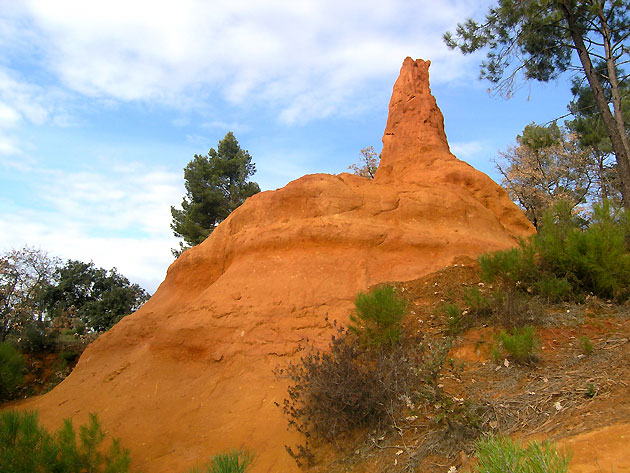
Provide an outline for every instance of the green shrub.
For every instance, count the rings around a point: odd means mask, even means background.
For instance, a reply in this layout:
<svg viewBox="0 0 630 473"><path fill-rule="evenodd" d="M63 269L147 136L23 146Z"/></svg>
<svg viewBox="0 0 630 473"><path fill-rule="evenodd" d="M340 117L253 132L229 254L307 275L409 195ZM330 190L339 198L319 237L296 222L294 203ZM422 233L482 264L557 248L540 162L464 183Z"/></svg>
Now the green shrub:
<svg viewBox="0 0 630 473"><path fill-rule="evenodd" d="M471 287L466 289L463 296L464 300L468 307L469 313L472 315L481 316L481 317L490 315L492 312L492 303L490 299L482 294L478 287Z"/></svg>
<svg viewBox="0 0 630 473"><path fill-rule="evenodd" d="M534 327L530 326L526 326L521 328L513 328L509 334L504 330L496 336L496 337L504 351L508 353L511 358L518 363L527 363L535 361L535 352L538 347L539 343Z"/></svg>
<svg viewBox="0 0 630 473"><path fill-rule="evenodd" d="M595 207L592 221L586 230L581 229L574 219L566 215L566 211L561 207L545 214L539 234L535 241L536 250L541 255L541 266L544 271L576 283L579 290L586 293L591 292L602 297L624 300L630 295L630 254L628 250L628 233L627 217L623 211L612 208L608 202Z"/></svg>
<svg viewBox="0 0 630 473"><path fill-rule="evenodd" d="M630 219L624 211L612 208L609 203L594 207L594 214L589 226L585 229L580 221L572 215L570 208L562 203L544 213L538 233L528 242L524 242L517 248L481 255L479 259L480 273L484 280L498 283L505 289L516 288L539 294L552 302L574 299L581 300L583 294L593 293L598 296L623 301L630 297L630 253L628 245L630 238Z"/></svg>
<svg viewBox="0 0 630 473"><path fill-rule="evenodd" d="M224 452L214 455L207 464L200 468L194 468L189 471L189 473L245 473L256 457L253 453L247 450L233 450L228 452Z"/></svg>
<svg viewBox="0 0 630 473"><path fill-rule="evenodd" d="M447 318L447 333L450 335L456 335L460 333L466 329L466 321L464 316L460 308L455 304L450 303L446 303L439 309Z"/></svg>
<svg viewBox="0 0 630 473"><path fill-rule="evenodd" d="M588 355L592 353L593 349L593 344L589 337L585 336L580 336L579 341L580 347L585 355Z"/></svg>
<svg viewBox="0 0 630 473"><path fill-rule="evenodd" d="M559 278L553 275L549 276L544 276L536 282L534 286L537 293L544 297L549 302L558 302L570 299L573 294L572 290L573 290L571 283L565 278Z"/></svg>
<svg viewBox="0 0 630 473"><path fill-rule="evenodd" d="M369 293L359 293L355 300L355 313L350 315L351 322L348 329L359 335L361 341L373 347L390 346L399 341L402 334L402 320L405 314L407 305L405 300L396 295L394 288L390 286L385 286L375 289Z"/></svg>
<svg viewBox="0 0 630 473"><path fill-rule="evenodd" d="M23 380L23 374L25 366L25 361L23 356L9 343L0 343L0 401L7 399L12 395Z"/></svg>
<svg viewBox="0 0 630 473"><path fill-rule="evenodd" d="M566 453L559 453L550 442L532 442L526 447L508 438L492 437L487 437L478 441L476 448L476 454L478 461L476 468L476 473L567 473L570 459L570 455Z"/></svg>
<svg viewBox="0 0 630 473"><path fill-rule="evenodd" d="M77 444L77 435L71 420L66 419L62 428L52 435L39 425L36 412L6 411L0 414L0 470L4 473L30 473L34 472L51 473L125 473L129 471L130 459L128 450L122 448L118 440L114 439L107 453L103 453L101 447L105 435L95 414L90 414L90 420L87 426L80 426Z"/></svg>
<svg viewBox="0 0 630 473"><path fill-rule="evenodd" d="M520 284L535 280L537 272L535 260L535 254L531 244L522 241L519 247L506 250L483 254L478 259L480 267L480 275L483 280L487 282L498 282L507 287L511 287L518 283Z"/></svg>

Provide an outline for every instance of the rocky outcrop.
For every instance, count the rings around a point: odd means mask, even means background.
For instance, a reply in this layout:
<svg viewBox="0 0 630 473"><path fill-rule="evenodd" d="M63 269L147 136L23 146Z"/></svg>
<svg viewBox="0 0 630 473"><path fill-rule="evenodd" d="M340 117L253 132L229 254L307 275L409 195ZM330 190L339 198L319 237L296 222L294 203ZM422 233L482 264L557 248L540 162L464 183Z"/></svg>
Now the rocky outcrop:
<svg viewBox="0 0 630 473"><path fill-rule="evenodd" d="M53 427L68 415L82 422L89 412L98 412L106 427L132 449L135 464L147 473L183 471L221 449L247 446L259 455L254 472L298 471L283 446L296 440L275 404L284 398L286 385L273 377L272 369L294 355L298 344L307 338L324 341L328 335L324 317L346 322L355 294L379 282L415 279L450 263L455 256L475 256L484 251L507 248L534 231L530 224L497 184L450 153L443 127L443 117L430 91L428 79L429 61L406 59L393 90L381 164L374 181L349 174L305 176L278 190L256 194L224 221L204 243L184 253L169 269L166 278L148 304L103 335L85 351L72 375L46 396L26 402L25 407L40 409L43 421Z"/></svg>

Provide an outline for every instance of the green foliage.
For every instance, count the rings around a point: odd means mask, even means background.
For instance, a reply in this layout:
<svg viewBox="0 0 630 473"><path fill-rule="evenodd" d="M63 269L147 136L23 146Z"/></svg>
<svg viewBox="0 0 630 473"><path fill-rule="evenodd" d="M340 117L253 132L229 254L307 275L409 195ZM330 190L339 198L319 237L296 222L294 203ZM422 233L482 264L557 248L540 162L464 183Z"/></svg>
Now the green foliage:
<svg viewBox="0 0 630 473"><path fill-rule="evenodd" d="M509 333L504 330L499 333L496 337L499 342L501 347L515 362L523 364L533 362L536 358L535 353L539 345L539 340L536 334L534 327L529 326L519 328L515 327Z"/></svg>
<svg viewBox="0 0 630 473"><path fill-rule="evenodd" d="M469 287L464 292L464 300L468 307L469 314L482 317L490 315L492 312L492 303L489 298L483 295L478 287Z"/></svg>
<svg viewBox="0 0 630 473"><path fill-rule="evenodd" d="M406 311L407 305L404 299L396 295L394 288L390 286L385 286L374 289L369 293L360 293L355 300L355 313L350 316L351 323L349 329L353 332L358 334L362 341L373 347L390 346L399 341L402 333L401 323Z"/></svg>
<svg viewBox="0 0 630 473"><path fill-rule="evenodd" d="M182 202L182 210L171 207L172 220L171 227L176 237L184 239L185 245L180 243L180 250L173 250L174 255L178 256L186 249L204 241L217 225L249 197L261 191L257 183L248 180L256 171L248 152L242 149L231 131L218 144L217 150L211 148L206 156L196 155L184 170L186 194Z"/></svg>
<svg viewBox="0 0 630 473"><path fill-rule="evenodd" d="M127 473L130 463L129 451L121 447L117 439L113 440L107 453L103 453L101 446L106 436L95 414L91 414L88 425L80 426L78 437L71 420L65 420L62 428L52 435L39 424L36 412L3 411L0 415L0 470L4 473L30 473L34 472L49 473Z"/></svg>
<svg viewBox="0 0 630 473"><path fill-rule="evenodd" d="M611 200L618 204L621 204L621 185L611 142L594 97L593 91L583 77L574 77L571 90L574 97L568 107L574 118L569 121L565 122L569 129L578 137L583 148L591 150L595 166L595 176L594 185L601 201ZM609 81L605 63L601 61L596 61L595 68L601 80L604 94L607 102L612 102L612 87ZM629 87L628 82L624 80L619 85L623 114L626 118L630 112ZM630 133L630 123L626 122L626 132Z"/></svg>
<svg viewBox="0 0 630 473"><path fill-rule="evenodd" d="M582 293L591 293L603 297L624 300L630 295L630 253L628 249L628 240L629 236L626 213L612 208L606 201L602 206L595 206L592 222L586 230L582 230L564 208L556 207L553 212L546 213L543 220L543 225L535 242L535 247L541 258L540 266L542 270L569 281Z"/></svg>
<svg viewBox="0 0 630 473"><path fill-rule="evenodd" d="M45 307L51 316L56 317L71 313L81 320L85 325L96 331L104 331L110 328L123 317L137 310L149 297L146 291L137 284L133 284L124 276L118 273L116 269L106 270L95 266L93 262L87 263L78 261L68 260L65 265L57 268L52 281L44 290Z"/></svg>
<svg viewBox="0 0 630 473"><path fill-rule="evenodd" d="M592 353L593 349L593 344L589 337L585 336L580 336L579 341L580 347L581 349L585 355L589 355Z"/></svg>
<svg viewBox="0 0 630 473"><path fill-rule="evenodd" d="M559 278L554 275L541 277L534 285L536 292L546 299L549 302L558 302L570 299L573 294L573 289L571 283L565 278Z"/></svg>
<svg viewBox="0 0 630 473"><path fill-rule="evenodd" d="M10 397L23 380L23 374L25 366L25 362L24 358L11 344L2 342L0 345L0 402Z"/></svg>
<svg viewBox="0 0 630 473"><path fill-rule="evenodd" d="M587 229L582 228L582 222L571 213L570 206L560 203L545 213L538 233L533 239L517 248L483 255L479 258L482 278L487 281L497 282L508 291L516 290L532 292L555 302L568 299L580 300L583 294L591 293L601 297L612 298L622 301L630 297L630 252L628 246L630 239L630 229L627 214L606 202L601 206L594 206L593 217Z"/></svg>
<svg viewBox="0 0 630 473"><path fill-rule="evenodd" d="M201 468L197 467L190 470L189 473L245 473L255 460L255 455L251 452L247 450L231 450L233 451L219 453L213 456L206 465Z"/></svg>
<svg viewBox="0 0 630 473"><path fill-rule="evenodd" d="M502 176L501 184L506 190L511 199L519 205L533 224L538 228L544 211L560 200L570 203L572 209L584 203L592 192L597 178L598 167L592 149L581 146L576 135L565 128L560 128L554 123L547 126L540 126L533 123L525 127L522 136L517 136L517 145L500 154L502 159L496 162L496 166Z"/></svg>
<svg viewBox="0 0 630 473"><path fill-rule="evenodd" d="M587 112L586 117L601 121L617 160L617 170L626 204L630 198L630 150L625 136L627 132L624 105L624 76L621 66L627 63L630 38L630 4L624 0L609 0L594 2L531 0L526 1L498 0L497 6L491 6L484 21L480 22L470 19L458 24L455 34L447 33L443 37L447 45L467 54L487 48L487 59L481 63L481 76L491 81L498 89L509 96L513 90L516 77L522 72L526 80L551 81L570 69L581 70L581 83L587 83L592 93L581 105L594 106L597 117ZM597 145L601 142L591 120L586 126L574 127L577 131L596 134L595 138L582 141Z"/></svg>
<svg viewBox="0 0 630 473"><path fill-rule="evenodd" d="M467 321L464 316L461 309L455 304L450 303L446 303L441 306L440 310L447 318L447 332L451 335L456 335L460 333L465 330Z"/></svg>
<svg viewBox="0 0 630 473"><path fill-rule="evenodd" d="M51 331L45 324L31 323L22 330L21 339L19 346L24 352L39 353L54 351L57 345L58 333Z"/></svg>
<svg viewBox="0 0 630 473"><path fill-rule="evenodd" d="M480 275L483 280L487 282L498 282L506 286L511 287L518 283L530 281L536 277L537 272L535 260L535 255L532 246L526 242L522 242L520 246L515 248L481 255L478 260L480 265Z"/></svg>
<svg viewBox="0 0 630 473"><path fill-rule="evenodd" d="M476 453L478 460L476 467L476 473L567 473L570 459L570 455L566 453L559 453L550 442L531 442L527 447L506 437L484 437L477 442Z"/></svg>

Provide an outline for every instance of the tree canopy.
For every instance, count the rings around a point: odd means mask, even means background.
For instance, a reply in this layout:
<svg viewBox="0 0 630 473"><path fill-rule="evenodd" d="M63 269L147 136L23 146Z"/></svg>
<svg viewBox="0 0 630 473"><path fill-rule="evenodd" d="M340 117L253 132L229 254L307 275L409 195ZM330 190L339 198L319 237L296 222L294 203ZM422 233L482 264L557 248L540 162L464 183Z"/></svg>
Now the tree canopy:
<svg viewBox="0 0 630 473"><path fill-rule="evenodd" d="M502 185L507 191L510 198L518 204L536 227L540 224L544 211L560 201L565 201L571 209L586 203L590 194L595 193L601 180L593 148L580 146L576 135L554 123L549 126L531 124L525 127L523 134L517 137L517 145L500 154L502 159L496 162L497 167L502 176Z"/></svg>
<svg viewBox="0 0 630 473"><path fill-rule="evenodd" d="M96 331L106 331L122 318L138 309L149 297L148 293L137 284L133 284L124 276L118 273L115 267L109 270L96 267L93 262L87 263L69 259L64 265L57 268L52 279L45 288L43 292L44 304L51 318L63 315L71 315L79 319L88 327Z"/></svg>
<svg viewBox="0 0 630 473"><path fill-rule="evenodd" d="M0 342L4 341L7 335L13 332L19 332L31 321L42 321L44 317L43 296L43 289L51 279L59 260L49 257L44 251L32 248L26 247L20 250L12 250L0 255Z"/></svg>
<svg viewBox="0 0 630 473"><path fill-rule="evenodd" d="M171 207L172 220L171 228L176 236L183 239L185 243L180 243L180 250L172 250L176 257L186 249L203 242L217 226L223 220L249 197L261 191L258 184L248 180L256 171L248 151L242 149L231 131L218 144L217 150L211 148L206 156L195 155L193 160L189 162L184 171L186 194L179 209Z"/></svg>
<svg viewBox="0 0 630 473"><path fill-rule="evenodd" d="M499 0L496 6L490 8L483 23L470 19L458 25L455 34L447 33L443 37L450 48L458 48L465 55L481 49L488 49L486 60L481 63L481 77L490 80L498 90L509 96L520 73L528 80L548 81L556 78L566 71L580 72L592 93L592 99L616 158L624 204L630 206L630 147L626 130L621 91L625 77L621 68L628 61L630 37L630 2L626 0Z"/></svg>
<svg viewBox="0 0 630 473"><path fill-rule="evenodd" d="M54 319L61 317L79 319L85 327L98 332L107 330L123 317L137 310L149 297L146 291L136 284L132 284L114 268L107 270L97 267L92 263L69 260L64 263L59 259L50 257L44 251L26 247L19 250L12 250L0 255L0 343L9 335L19 337L32 328L39 330L49 327Z"/></svg>

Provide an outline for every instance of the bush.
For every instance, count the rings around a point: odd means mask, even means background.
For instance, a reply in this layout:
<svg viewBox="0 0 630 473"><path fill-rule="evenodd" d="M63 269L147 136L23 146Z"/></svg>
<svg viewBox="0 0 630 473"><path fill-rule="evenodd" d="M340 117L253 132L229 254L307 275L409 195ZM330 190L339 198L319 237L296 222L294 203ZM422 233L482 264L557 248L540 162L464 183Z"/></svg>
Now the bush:
<svg viewBox="0 0 630 473"><path fill-rule="evenodd" d="M468 308L470 314L482 317L490 315L492 312L492 304L491 300L483 295L477 287L466 288L463 296Z"/></svg>
<svg viewBox="0 0 630 473"><path fill-rule="evenodd" d="M22 382L25 365L25 359L10 343L0 343L0 401L6 400L14 393L16 389Z"/></svg>
<svg viewBox="0 0 630 473"><path fill-rule="evenodd" d="M26 327L22 334L21 346L23 351L31 353L36 353L51 352L55 350L57 344L58 332L50 330L46 327L36 323L32 323Z"/></svg>
<svg viewBox="0 0 630 473"><path fill-rule="evenodd" d="M467 321L464 316L460 308L456 304L448 303L444 303L440 309L440 310L447 318L447 333L450 335L456 335L464 331L467 327Z"/></svg>
<svg viewBox="0 0 630 473"><path fill-rule="evenodd" d="M519 328L513 328L510 334L504 330L496 336L501 346L516 363L527 363L535 361L535 352L539 344L538 338L535 332L534 327L530 326Z"/></svg>
<svg viewBox="0 0 630 473"><path fill-rule="evenodd" d="M101 473L126 473L129 469L130 459L128 450L121 448L118 439L113 440L108 453L102 453L101 445L105 435L95 414L91 414L88 426L81 426L79 430L79 443L71 420L66 419L62 428L52 435L39 425L36 412L5 411L0 416L0 470L4 473L30 473L34 472L51 473L80 473L84 472Z"/></svg>
<svg viewBox="0 0 630 473"><path fill-rule="evenodd" d="M483 280L487 282L498 282L503 285L509 287L534 280L537 274L535 255L533 248L530 243L522 242L519 247L506 250L483 254L478 259L480 267L480 275Z"/></svg>
<svg viewBox="0 0 630 473"><path fill-rule="evenodd" d="M582 230L561 206L545 214L541 230L535 241L536 249L542 258L541 267L546 272L550 272L557 277L575 281L580 291L593 293L602 297L626 300L630 294L630 254L628 250L628 241L629 235L626 215L623 211L614 209L607 202L600 206L595 206L592 222L586 230Z"/></svg>
<svg viewBox="0 0 630 473"><path fill-rule="evenodd" d="M532 442L526 447L507 438L493 437L487 437L478 441L476 448L476 453L478 460L476 467L476 473L567 473L570 455L566 453L559 453L550 442Z"/></svg>
<svg viewBox="0 0 630 473"><path fill-rule="evenodd" d="M360 293L355 300L355 313L350 316L351 323L349 329L359 335L361 341L375 347L390 346L400 340L402 332L401 323L406 311L407 304L405 300L396 295L394 288L390 286L384 286L367 293Z"/></svg>
<svg viewBox="0 0 630 473"><path fill-rule="evenodd" d="M220 453L213 456L208 463L201 468L194 468L189 471L189 473L245 473L256 457L253 453L247 450L231 450L233 451Z"/></svg>
<svg viewBox="0 0 630 473"><path fill-rule="evenodd" d="M480 272L483 279L489 282L498 282L504 289L517 288L539 294L553 302L574 299L580 300L584 294L592 293L598 296L623 301L630 297L630 253L628 245L630 238L630 219L624 211L612 208L608 202L600 206L595 206L593 219L585 230L566 205L559 204L545 213L537 235L528 242L522 242L520 247L483 255L479 257Z"/></svg>
<svg viewBox="0 0 630 473"><path fill-rule="evenodd" d="M284 400L283 411L288 418L288 424L309 438L316 437L332 442L362 426L376 427L407 400L418 381L419 374L417 368L419 360L410 358L405 342L388 348L372 349L360 344L354 334L339 328L337 335L333 337L328 351L315 350L301 357L300 361L275 372L279 376L289 378L292 384L288 388L288 399ZM312 459L307 445L298 445L296 453L290 447L286 448L299 465Z"/></svg>
<svg viewBox="0 0 630 473"><path fill-rule="evenodd" d="M553 275L549 276L544 276L535 283L536 292L545 298L549 302L558 302L570 299L573 294L573 289L571 283L565 278L559 278Z"/></svg>

